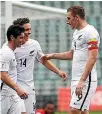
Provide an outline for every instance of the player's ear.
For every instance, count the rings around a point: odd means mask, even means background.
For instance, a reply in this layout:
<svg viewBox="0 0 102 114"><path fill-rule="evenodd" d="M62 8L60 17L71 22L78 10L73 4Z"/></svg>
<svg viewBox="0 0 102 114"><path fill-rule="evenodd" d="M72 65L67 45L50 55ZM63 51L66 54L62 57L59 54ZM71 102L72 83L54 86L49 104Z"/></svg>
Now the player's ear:
<svg viewBox="0 0 102 114"><path fill-rule="evenodd" d="M10 36L11 40L14 40L14 36L12 35Z"/></svg>
<svg viewBox="0 0 102 114"><path fill-rule="evenodd" d="M78 22L79 19L79 16L77 15L76 14L75 18Z"/></svg>

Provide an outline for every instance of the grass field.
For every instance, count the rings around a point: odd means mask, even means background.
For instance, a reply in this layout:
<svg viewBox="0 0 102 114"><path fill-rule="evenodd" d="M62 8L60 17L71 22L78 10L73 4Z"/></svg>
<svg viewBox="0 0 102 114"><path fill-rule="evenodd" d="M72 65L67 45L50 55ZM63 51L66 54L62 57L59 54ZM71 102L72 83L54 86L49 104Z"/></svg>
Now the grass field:
<svg viewBox="0 0 102 114"><path fill-rule="evenodd" d="M90 114L102 114L102 110L101 112L90 112ZM57 112L56 114L69 114L65 112L63 112L65 113L61 112Z"/></svg>

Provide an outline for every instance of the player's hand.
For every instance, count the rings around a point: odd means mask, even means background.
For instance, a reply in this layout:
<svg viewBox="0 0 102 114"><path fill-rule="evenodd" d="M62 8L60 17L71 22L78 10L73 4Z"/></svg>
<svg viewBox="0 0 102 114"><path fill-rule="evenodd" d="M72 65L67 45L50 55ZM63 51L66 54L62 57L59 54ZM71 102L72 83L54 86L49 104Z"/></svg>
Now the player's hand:
<svg viewBox="0 0 102 114"><path fill-rule="evenodd" d="M64 82L67 78L66 72L65 74L64 72L60 70L58 74L63 80Z"/></svg>
<svg viewBox="0 0 102 114"><path fill-rule="evenodd" d="M19 87L16 89L17 94L19 95L21 99L27 99L28 98L28 94L22 89Z"/></svg>
<svg viewBox="0 0 102 114"><path fill-rule="evenodd" d="M82 95L82 90L84 86L84 81L79 81L78 85L77 85L75 93L77 93L75 94L79 96Z"/></svg>

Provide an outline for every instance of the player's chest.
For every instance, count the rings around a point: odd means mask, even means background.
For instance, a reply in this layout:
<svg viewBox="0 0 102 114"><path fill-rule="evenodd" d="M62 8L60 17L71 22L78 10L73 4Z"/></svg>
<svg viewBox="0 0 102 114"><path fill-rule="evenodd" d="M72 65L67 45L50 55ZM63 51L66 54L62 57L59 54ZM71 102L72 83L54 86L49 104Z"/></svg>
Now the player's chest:
<svg viewBox="0 0 102 114"><path fill-rule="evenodd" d="M15 54L16 58L24 57L28 58L26 57L34 57L36 54L36 49L32 48L29 49L25 48L26 49L21 49L16 51Z"/></svg>
<svg viewBox="0 0 102 114"><path fill-rule="evenodd" d="M10 63L10 68L15 68L17 64L15 57L12 57Z"/></svg>
<svg viewBox="0 0 102 114"><path fill-rule="evenodd" d="M84 34L80 34L76 35L73 35L73 44L75 49L79 49L83 48L86 44L85 37L84 39Z"/></svg>

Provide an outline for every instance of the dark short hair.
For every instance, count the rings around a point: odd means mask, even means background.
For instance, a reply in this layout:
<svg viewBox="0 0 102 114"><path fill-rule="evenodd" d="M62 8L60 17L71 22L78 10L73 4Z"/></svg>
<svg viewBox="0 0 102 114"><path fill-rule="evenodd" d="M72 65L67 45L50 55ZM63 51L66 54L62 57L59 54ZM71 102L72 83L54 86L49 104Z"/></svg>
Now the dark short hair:
<svg viewBox="0 0 102 114"><path fill-rule="evenodd" d="M7 30L7 38L9 42L11 39L11 34L16 40L17 36L18 36L22 33L24 32L24 28L18 25L10 25L8 29Z"/></svg>
<svg viewBox="0 0 102 114"><path fill-rule="evenodd" d="M53 102L49 100L50 101L45 101L43 108L44 108L48 105L46 104L53 104L54 106L54 103Z"/></svg>
<svg viewBox="0 0 102 114"><path fill-rule="evenodd" d="M66 10L68 11L66 12L71 12L73 16L79 15L81 17L79 18L85 19L85 12L83 7L81 6L72 6Z"/></svg>
<svg viewBox="0 0 102 114"><path fill-rule="evenodd" d="M13 24L16 25L21 25L21 26L25 24L30 22L29 18L28 17L26 18L19 18L13 21Z"/></svg>

